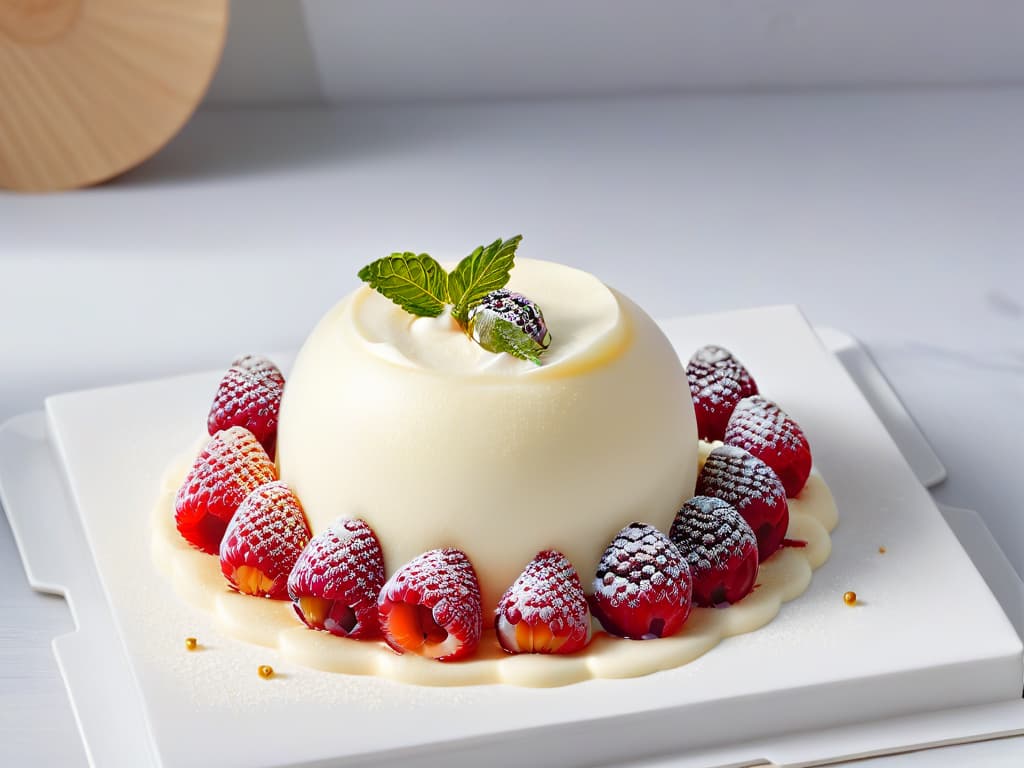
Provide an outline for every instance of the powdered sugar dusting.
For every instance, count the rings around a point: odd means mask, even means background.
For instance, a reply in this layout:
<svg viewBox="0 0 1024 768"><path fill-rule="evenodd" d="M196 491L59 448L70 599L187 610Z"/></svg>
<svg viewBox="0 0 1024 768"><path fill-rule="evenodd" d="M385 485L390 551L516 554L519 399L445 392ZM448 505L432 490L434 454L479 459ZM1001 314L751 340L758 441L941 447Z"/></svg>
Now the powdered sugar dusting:
<svg viewBox="0 0 1024 768"><path fill-rule="evenodd" d="M727 428L725 442L741 447L749 451L753 448L769 448L776 451L783 446L798 448L806 441L798 425L775 403L760 395L745 398L738 403Z"/></svg>
<svg viewBox="0 0 1024 768"><path fill-rule="evenodd" d="M253 433L270 455L274 453L276 439L278 414L285 383L283 375L276 365L267 358L254 355L245 355L234 360L219 384L208 418L208 430L211 435L220 430L235 426L245 427Z"/></svg>
<svg viewBox="0 0 1024 768"><path fill-rule="evenodd" d="M722 439L730 415L738 402L743 398L757 393L758 389L755 381L745 367L725 348L713 345L708 345L698 350L689 361L686 370L697 419L699 437L708 440Z"/></svg>
<svg viewBox="0 0 1024 768"><path fill-rule="evenodd" d="M739 601L750 592L756 580L759 567L758 542L751 527L735 508L721 499L698 495L686 502L677 514L670 532L670 537L687 558L693 577L693 602L702 606L728 605Z"/></svg>
<svg viewBox="0 0 1024 768"><path fill-rule="evenodd" d="M459 657L472 653L478 645L482 632L482 609L479 582L475 571L466 554L456 548L444 548L429 551L415 558L394 573L381 590L378 603L386 639L393 643L387 634L385 615L392 603L412 603L431 609L434 621L460 642Z"/></svg>
<svg viewBox="0 0 1024 768"><path fill-rule="evenodd" d="M497 617L512 626L524 622L532 628L543 624L555 637L565 637L573 650L583 645L589 637L591 621L589 608L577 571L563 554L557 551L544 550L534 558L500 600L497 610Z"/></svg>
<svg viewBox="0 0 1024 768"><path fill-rule="evenodd" d="M310 540L311 532L298 500L287 484L281 481L274 481L261 486L247 496L230 522L221 543L220 553L222 570L233 587L239 588L235 575L239 567L248 566L257 569L273 582L265 596L283 599L287 594L287 579L301 552Z"/></svg>
<svg viewBox="0 0 1024 768"><path fill-rule="evenodd" d="M744 508L756 502L762 502L773 507L785 504L785 493L779 480L767 465L742 448L730 445L723 445L714 449L709 455L698 479L697 494L720 498L742 512Z"/></svg>
<svg viewBox="0 0 1024 768"><path fill-rule="evenodd" d="M210 553L216 553L220 539L219 535L209 541L208 531L194 529L207 514L222 521L221 533L246 496L260 486L277 478L276 468L264 449L249 431L241 427L231 427L212 436L198 455L176 494L175 503L175 515L178 529L191 544Z"/></svg>
<svg viewBox="0 0 1024 768"><path fill-rule="evenodd" d="M300 555L288 579L288 594L293 601L309 596L340 601L354 612L357 623L350 630L340 631L327 627L336 633L355 638L376 635L379 629L377 617L377 599L384 582L385 574L383 556L379 542L370 527L363 520L342 518L310 540Z"/></svg>
<svg viewBox="0 0 1024 768"><path fill-rule="evenodd" d="M601 558L594 583L594 592L607 600L612 607L625 606L636 609L642 602L666 600L674 602L683 596L690 581L689 567L676 547L663 533L652 526L639 523L633 523L620 531Z"/></svg>
<svg viewBox="0 0 1024 768"><path fill-rule="evenodd" d="M718 498L703 496L698 496L688 500L677 514L670 532L670 538L685 556L691 568L703 571L727 567L731 558L741 557L750 551L756 549L756 538L749 525L733 506Z"/></svg>
<svg viewBox="0 0 1024 768"><path fill-rule="evenodd" d="M742 448L730 445L722 445L711 451L697 480L696 494L700 496L712 496L723 500L735 508L746 520L757 537L760 557L763 561L777 548L785 533L789 517L785 489L773 470L762 461Z"/></svg>
<svg viewBox="0 0 1024 768"><path fill-rule="evenodd" d="M757 395L741 399L729 420L724 437L725 443L745 449L765 462L774 469L785 487L788 496L795 496L803 486L810 472L811 464L810 448L806 437L799 425L775 403L761 396Z"/></svg>

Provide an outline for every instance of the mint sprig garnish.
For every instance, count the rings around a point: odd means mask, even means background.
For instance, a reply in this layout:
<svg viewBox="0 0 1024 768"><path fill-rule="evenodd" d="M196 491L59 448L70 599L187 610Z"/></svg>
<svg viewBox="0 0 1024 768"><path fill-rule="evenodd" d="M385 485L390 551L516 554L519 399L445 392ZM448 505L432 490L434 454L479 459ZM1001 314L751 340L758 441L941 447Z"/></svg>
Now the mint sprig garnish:
<svg viewBox="0 0 1024 768"><path fill-rule="evenodd" d="M438 262L427 254L415 254L411 252L395 253L373 262L360 270L358 274L359 278L406 311L417 316L438 317L448 303L448 275Z"/></svg>
<svg viewBox="0 0 1024 768"><path fill-rule="evenodd" d="M463 326L467 323L469 310L490 293L503 287L508 282L514 263L515 253L522 238L521 234L504 241L498 239L489 245L477 247L470 255L463 259L448 277L449 300L454 305L452 315Z"/></svg>
<svg viewBox="0 0 1024 768"><path fill-rule="evenodd" d="M533 338L512 322L499 317L494 323L491 339L491 351L508 353L518 358L529 361L537 365L541 364L540 356L545 352L545 348Z"/></svg>
<svg viewBox="0 0 1024 768"><path fill-rule="evenodd" d="M453 317L468 336L489 351L510 354L538 365L550 341L538 307L524 297L512 293L513 305L500 310L497 297L493 308L485 299L506 285L514 265L515 254L523 236L518 235L507 240L498 239L488 245L478 247L449 274L429 254L395 253L373 262L359 271L358 276L372 288L411 314L423 317L439 317L450 304ZM511 310L514 314L526 311L532 314L515 314L515 318L544 337L542 344L513 321L499 316ZM536 328L539 319L543 334Z"/></svg>

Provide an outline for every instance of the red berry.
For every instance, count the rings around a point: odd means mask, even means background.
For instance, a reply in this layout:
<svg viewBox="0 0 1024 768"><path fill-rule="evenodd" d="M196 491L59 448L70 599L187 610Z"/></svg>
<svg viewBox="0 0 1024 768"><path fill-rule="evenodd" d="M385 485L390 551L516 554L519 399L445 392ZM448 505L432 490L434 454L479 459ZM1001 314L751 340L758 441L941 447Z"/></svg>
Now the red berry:
<svg viewBox="0 0 1024 768"><path fill-rule="evenodd" d="M694 405L699 438L710 441L723 439L728 420L737 403L743 398L758 393L757 385L745 367L727 350L719 346L707 345L698 350L689 361L686 370Z"/></svg>
<svg viewBox="0 0 1024 768"><path fill-rule="evenodd" d="M759 559L762 563L780 546L788 528L789 514L785 490L775 473L762 461L741 448L729 445L723 445L711 451L697 480L696 495L717 497L733 506L747 522L757 538Z"/></svg>
<svg viewBox="0 0 1024 768"><path fill-rule="evenodd" d="M464 553L457 549L447 548L429 551L415 558L395 572L381 590L378 601L379 622L386 641L397 653L409 652L440 661L453 661L473 655L479 644L482 631L482 610L479 583L474 568Z"/></svg>
<svg viewBox="0 0 1024 768"><path fill-rule="evenodd" d="M281 372L273 362L264 357L249 355L240 357L233 362L219 384L208 418L208 430L211 435L220 430L235 426L244 427L253 433L268 453L273 457L276 443L278 416L285 381Z"/></svg>
<svg viewBox="0 0 1024 768"><path fill-rule="evenodd" d="M652 526L635 522L620 531L604 553L596 572L592 608L605 630L613 634L634 639L645 639L670 636L678 632L690 613L692 584L689 566L675 545L661 532Z"/></svg>
<svg viewBox="0 0 1024 768"><path fill-rule="evenodd" d="M706 496L697 496L686 502L675 517L669 536L686 558L693 578L693 602L703 607L736 603L750 592L754 585L758 570L757 540L749 525L733 506L720 499Z"/></svg>
<svg viewBox="0 0 1024 768"><path fill-rule="evenodd" d="M175 502L175 519L177 528L183 537L196 548L211 554L217 554L223 534L230 520L245 497L260 485L276 479L276 468L266 452L249 431L240 427L233 427L213 435L193 464L177 494Z"/></svg>
<svg viewBox="0 0 1024 768"><path fill-rule="evenodd" d="M788 497L794 497L802 490L810 473L812 460L809 444L800 426L775 403L761 396L750 396L740 401L729 420L724 439L725 443L745 449L772 468L784 486Z"/></svg>
<svg viewBox="0 0 1024 768"><path fill-rule="evenodd" d="M380 543L365 521L343 518L313 538L301 553L288 579L288 594L300 619L310 627L357 639L380 635L376 601L384 581L384 564Z"/></svg>
<svg viewBox="0 0 1024 768"><path fill-rule="evenodd" d="M500 600L495 615L495 625L498 639L503 649L510 653L572 653L585 647L591 639L591 618L589 608L577 571L561 552L547 550L538 553Z"/></svg>
<svg viewBox="0 0 1024 768"><path fill-rule="evenodd" d="M247 496L230 522L220 545L220 562L222 572L232 587L242 593L278 599L286 599L288 577L304 547L309 543L311 533L299 501L287 484L280 480L262 485Z"/></svg>

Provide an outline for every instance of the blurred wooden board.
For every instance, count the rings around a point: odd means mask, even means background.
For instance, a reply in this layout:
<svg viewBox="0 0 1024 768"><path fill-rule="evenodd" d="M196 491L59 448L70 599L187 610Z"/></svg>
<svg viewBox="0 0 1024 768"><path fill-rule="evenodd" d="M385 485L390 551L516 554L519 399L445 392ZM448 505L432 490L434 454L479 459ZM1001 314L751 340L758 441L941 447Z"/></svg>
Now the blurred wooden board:
<svg viewBox="0 0 1024 768"><path fill-rule="evenodd" d="M179 131L202 99L220 59L228 22L228 0L5 0L0 3L0 186L21 191L52 191L96 184L128 170L156 152Z"/></svg>

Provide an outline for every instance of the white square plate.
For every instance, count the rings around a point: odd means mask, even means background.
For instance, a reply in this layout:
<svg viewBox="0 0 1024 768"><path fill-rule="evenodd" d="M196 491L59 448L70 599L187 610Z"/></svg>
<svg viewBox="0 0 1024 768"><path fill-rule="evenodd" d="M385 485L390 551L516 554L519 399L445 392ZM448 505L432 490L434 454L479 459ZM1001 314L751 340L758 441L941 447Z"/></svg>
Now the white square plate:
<svg viewBox="0 0 1024 768"><path fill-rule="evenodd" d="M282 665L272 651L227 639L206 618L181 603L150 562L149 516L166 463L199 435L220 372L54 397L47 402L51 435L66 468L69 486L140 692L154 748L163 766L271 766L358 763L435 764L443 753L448 764L587 764L718 745L765 736L952 707L1009 701L1021 696L1021 643L999 606L861 393L794 307L779 307L673 320L662 325L684 360L704 342L727 345L749 366L764 394L780 403L806 428L817 467L831 486L840 510L840 525L833 533L833 552L804 595L786 606L772 623L753 633L729 639L689 666L641 678L592 681L559 689L539 690L493 686L447 689L409 687L382 680L333 675ZM261 663L273 664L282 674L266 682L254 673ZM203 652L185 653L183 637L201 637ZM850 610L840 596L854 588L864 603Z"/></svg>

